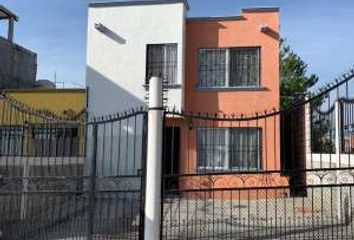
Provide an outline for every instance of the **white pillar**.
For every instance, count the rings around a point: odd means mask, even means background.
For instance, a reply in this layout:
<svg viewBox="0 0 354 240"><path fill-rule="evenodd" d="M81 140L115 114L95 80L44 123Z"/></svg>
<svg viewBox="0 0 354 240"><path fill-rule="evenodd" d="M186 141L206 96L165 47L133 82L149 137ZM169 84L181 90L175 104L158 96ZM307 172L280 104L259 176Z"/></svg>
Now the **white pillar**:
<svg viewBox="0 0 354 240"><path fill-rule="evenodd" d="M311 110L311 106L310 102L307 102L305 105L305 113L304 111L305 117L304 116L305 125L305 147L306 159L306 163L305 165L306 169L312 169L315 167L313 163L311 145L311 123L312 119ZM306 100L308 99L306 96Z"/></svg>
<svg viewBox="0 0 354 240"><path fill-rule="evenodd" d="M342 152L341 145L342 140L341 137L342 128L341 121L341 104L339 100L338 99L335 103L335 128L336 126L335 133L335 144L336 152L335 156L336 162L336 167L339 168L343 167L342 164L343 164L340 158L341 158L341 150ZM343 220L344 215L343 212L341 198L342 196L344 200L344 197L342 193L342 189L338 187L340 183L338 180L339 174L340 176L341 171L336 171L337 197L337 208L339 221Z"/></svg>
<svg viewBox="0 0 354 240"><path fill-rule="evenodd" d="M147 153L145 192L145 199L144 240L160 240L161 215L161 197L162 163L162 148L163 114L163 102L162 79L157 77L152 77L149 82L149 100L148 123Z"/></svg>
<svg viewBox="0 0 354 240"><path fill-rule="evenodd" d="M335 127L336 125L335 134L335 143L336 153L337 167L342 167L340 166L339 165L340 161L341 147L341 110L341 104L339 100L338 99L335 103Z"/></svg>

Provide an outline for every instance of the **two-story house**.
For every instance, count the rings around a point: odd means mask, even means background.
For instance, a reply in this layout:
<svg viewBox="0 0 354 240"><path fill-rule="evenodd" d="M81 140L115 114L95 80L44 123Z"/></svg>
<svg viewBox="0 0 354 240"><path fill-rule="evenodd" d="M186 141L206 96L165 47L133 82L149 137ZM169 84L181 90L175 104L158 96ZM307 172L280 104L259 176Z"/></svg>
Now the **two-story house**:
<svg viewBox="0 0 354 240"><path fill-rule="evenodd" d="M90 4L89 9L87 58L88 115L98 116L121 111L134 107L145 105L146 85L151 76L160 76L166 81L167 95L167 108L179 111L198 113L238 114L251 115L257 112L279 108L279 8L259 8L243 9L241 16L215 17L188 17L189 6L186 0L178 0L154 1L139 1ZM168 152L172 152L173 164L166 162L165 174L186 174L204 171L221 171L240 170L245 171L280 170L280 149L274 145L280 146L279 119L273 118L271 125L265 121L234 122L214 121L212 125L195 124L192 128L189 119L182 116L167 115L167 140L173 135L173 143L167 144ZM180 181L180 187L189 185Z"/></svg>

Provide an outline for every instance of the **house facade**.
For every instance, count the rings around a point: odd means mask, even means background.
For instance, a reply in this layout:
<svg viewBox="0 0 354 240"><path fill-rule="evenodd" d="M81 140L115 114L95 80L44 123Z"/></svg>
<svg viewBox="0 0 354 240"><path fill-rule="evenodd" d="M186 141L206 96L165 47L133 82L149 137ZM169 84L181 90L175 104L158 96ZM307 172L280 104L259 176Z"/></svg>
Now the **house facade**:
<svg viewBox="0 0 354 240"><path fill-rule="evenodd" d="M168 93L169 106L182 107L184 78L185 32L185 24L188 7L183 1L136 1L132 2L122 2L89 4L88 17L87 60L86 83L89 89L89 113L93 116L100 116L123 111L135 107L139 107L146 104L146 85L149 77L157 71L163 70L170 80L171 89Z"/></svg>
<svg viewBox="0 0 354 240"><path fill-rule="evenodd" d="M241 16L219 17L203 17L191 18L187 16L189 7L187 1L177 0L166 1L144 1L90 4L89 9L87 58L88 114L92 116L106 115L146 104L146 86L151 76L159 76L165 81L167 108L176 111L190 112L195 115L199 113L222 116L235 114L249 116L273 109L279 109L279 8L261 8L243 9ZM279 119L275 116L272 120L234 121L220 121L216 119L207 122L197 118L193 121L180 115L169 114L166 119L165 148L165 164L164 175L193 174L201 172L255 171L280 170L280 144ZM179 188L190 188L195 184L200 186L202 179L195 181L179 180ZM225 175L222 181L224 185L230 176Z"/></svg>

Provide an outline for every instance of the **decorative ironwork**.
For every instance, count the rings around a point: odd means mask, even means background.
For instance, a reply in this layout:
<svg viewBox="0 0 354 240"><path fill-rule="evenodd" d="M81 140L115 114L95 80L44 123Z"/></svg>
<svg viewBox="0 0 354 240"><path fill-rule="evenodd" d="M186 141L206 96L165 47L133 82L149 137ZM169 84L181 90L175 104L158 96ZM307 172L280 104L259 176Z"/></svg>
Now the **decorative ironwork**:
<svg viewBox="0 0 354 240"><path fill-rule="evenodd" d="M142 160L144 156L144 148L146 109L141 108L119 114L98 118L85 122L64 119L46 112L34 110L4 95L0 95L4 107L0 115L0 225L1 239L18 239L81 238L94 239L109 236L120 239L140 239L143 227L141 213L142 205Z"/></svg>
<svg viewBox="0 0 354 240"><path fill-rule="evenodd" d="M162 207L163 217L162 239L169 239L349 239L354 237L352 209L354 205L352 194L354 187L354 158L351 154L351 128L354 124L352 107L353 87L354 69L316 93L310 94L306 100L297 103L290 109L266 111L259 113L199 113L171 111L165 111L165 126L171 130L165 131L164 150L163 201ZM260 145L251 144L253 136L246 132L238 137L231 137L214 130L219 128L257 128L262 131ZM245 157L256 150L260 151L261 163L259 168L251 168L252 164L244 164ZM210 128L210 134L199 134L198 129ZM243 149L238 139L248 142ZM174 149L176 145L180 150L178 155ZM236 169L237 164L245 167ZM208 164L200 165L207 160Z"/></svg>
<svg viewBox="0 0 354 240"><path fill-rule="evenodd" d="M261 113L207 114L165 110L163 160L162 231L162 239L354 239L353 207L354 167L351 144L353 119L351 87L354 70L350 72L302 102L296 103L293 109L265 111ZM6 109L0 110L0 229L3 239L63 239L68 238L109 239L141 239L143 230L143 206L144 172L147 108L140 108L117 114L89 119L85 123L80 120L60 118L47 112L33 110L5 96L0 95ZM254 141L255 136L244 131L236 131L235 136L220 137L207 135L201 145L197 144L199 128L242 128L253 127L261 130L263 134L258 134L259 141ZM314 115L322 124L320 115L332 115L325 119L332 128L329 137L327 131L314 133ZM331 139L330 152L320 147L315 152L316 141L312 140ZM260 160L258 169L251 164L245 164L246 155ZM60 151L56 150L74 146L78 138L78 151ZM204 167L199 161L205 156L212 163ZM205 148L202 156L198 155L201 147ZM241 139L250 143L240 146ZM253 156L255 152L259 153L258 157Z"/></svg>

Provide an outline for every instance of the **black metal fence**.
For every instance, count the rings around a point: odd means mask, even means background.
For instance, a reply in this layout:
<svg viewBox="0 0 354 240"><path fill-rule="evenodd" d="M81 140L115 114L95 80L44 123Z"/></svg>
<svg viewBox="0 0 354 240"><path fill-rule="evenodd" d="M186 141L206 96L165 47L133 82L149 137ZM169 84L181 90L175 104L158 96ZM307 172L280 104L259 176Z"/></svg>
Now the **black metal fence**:
<svg viewBox="0 0 354 240"><path fill-rule="evenodd" d="M354 197L354 165L352 151L352 130L353 122L352 99L354 95L353 70L334 84L314 95L303 99L291 109L280 111L276 110L246 115L210 114L169 111L165 111L165 121L163 169L162 238L167 239L354 239Z"/></svg>
<svg viewBox="0 0 354 240"><path fill-rule="evenodd" d="M0 100L1 113L0 134L0 239L139 239L142 231L142 220L141 216L142 206L142 181L141 164L144 154L145 121L147 112L141 109L136 111L94 120L86 123L81 119L64 119L31 109L3 95Z"/></svg>
<svg viewBox="0 0 354 240"><path fill-rule="evenodd" d="M353 84L354 70L337 82L316 94L305 99L288 110L274 110L246 115L236 114L227 115L164 111L163 162L161 239L354 239L354 204L353 105ZM80 119L65 119L31 109L1 94L0 99L0 180L0 239L142 239L144 227L144 171L146 144L147 109L142 109L92 120Z"/></svg>
<svg viewBox="0 0 354 240"><path fill-rule="evenodd" d="M107 118L96 120L87 124L88 128L87 142L90 146L92 140L93 147L91 151L87 151L87 158L92 160L89 164L91 183L89 187L89 191L92 204L89 211L89 236L93 236L93 239L142 239L143 231L143 191L144 187L143 174L143 165L145 157L146 145L145 141L146 137L146 124L147 116L145 110L142 109L131 112L127 112L122 115L111 116Z"/></svg>

